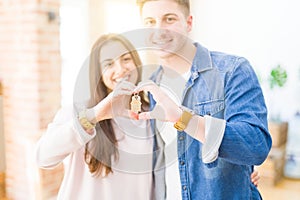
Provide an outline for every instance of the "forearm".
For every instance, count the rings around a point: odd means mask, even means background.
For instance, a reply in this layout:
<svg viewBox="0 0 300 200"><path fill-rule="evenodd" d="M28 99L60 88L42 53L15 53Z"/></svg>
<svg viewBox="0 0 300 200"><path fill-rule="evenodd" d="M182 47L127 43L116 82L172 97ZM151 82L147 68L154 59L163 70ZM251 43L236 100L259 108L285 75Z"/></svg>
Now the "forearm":
<svg viewBox="0 0 300 200"><path fill-rule="evenodd" d="M47 168L55 166L61 162L66 156L84 146L88 141L94 137L94 134L90 135L83 129L79 123L78 119L74 116L73 118L66 120L61 118L63 118L59 112L58 114L53 122L49 124L46 133L42 136L37 145L36 150L36 158L37 164L41 167Z"/></svg>
<svg viewBox="0 0 300 200"><path fill-rule="evenodd" d="M205 163L210 163L216 160L219 154L219 150L221 143L223 139L226 123L225 120L220 119L211 117L209 116L204 116L204 117L197 115L193 115L185 131L191 136L203 144L202 149L202 161Z"/></svg>
<svg viewBox="0 0 300 200"><path fill-rule="evenodd" d="M185 130L185 132L203 144L202 149L202 159L204 163L209 163L215 160L219 156L233 163L251 165L259 165L264 161L270 149L271 140L267 130L263 127L255 126L245 122L240 122L228 123L224 120L207 116L203 117L194 114Z"/></svg>
<svg viewBox="0 0 300 200"><path fill-rule="evenodd" d="M109 97L108 97L106 98L105 98L100 102L96 105L92 107L86 109L86 116L89 121L95 124L98 122L108 119L111 119L112 117L112 103Z"/></svg>
<svg viewBox="0 0 300 200"><path fill-rule="evenodd" d="M271 138L268 132L267 117L267 110L262 91L255 73L249 62L241 57L237 62L236 66L228 76L228 80L225 89L225 105L224 118L226 121L226 127L223 140L219 152L219 156L233 163L244 165L259 165L264 161L268 154L271 147Z"/></svg>
<svg viewBox="0 0 300 200"><path fill-rule="evenodd" d="M269 134L266 129L262 127L244 122L238 122L234 123L227 123L222 143L220 147L220 151L219 156L231 162L239 164L254 165L258 165L262 163L268 155L271 145L271 139Z"/></svg>
<svg viewBox="0 0 300 200"><path fill-rule="evenodd" d="M191 136L197 140L202 143L205 143L205 118L201 116L195 115L193 115L190 120L185 130L184 131Z"/></svg>

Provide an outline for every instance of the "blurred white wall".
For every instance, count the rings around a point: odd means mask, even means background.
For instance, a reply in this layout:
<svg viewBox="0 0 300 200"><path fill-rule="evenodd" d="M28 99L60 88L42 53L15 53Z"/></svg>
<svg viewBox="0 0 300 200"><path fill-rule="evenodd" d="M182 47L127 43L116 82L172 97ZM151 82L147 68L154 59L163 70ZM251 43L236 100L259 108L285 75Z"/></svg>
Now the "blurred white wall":
<svg viewBox="0 0 300 200"><path fill-rule="evenodd" d="M78 72L82 67L88 55L90 46L88 46L89 42L89 20L88 16L89 10L89 5L87 0L61 0L60 17L60 40L62 63L62 72L61 76L62 98L61 102L63 106L64 105L71 104L73 101L73 95L74 85L76 81Z"/></svg>
<svg viewBox="0 0 300 200"><path fill-rule="evenodd" d="M300 14L299 10L300 6L300 1L296 0L253 0L249 1L231 0L224 1L210 0L192 0L192 13L194 17L194 29L192 35L193 38L212 50L222 51L246 57L251 63L262 80L262 84L268 105L273 105L280 110L282 119L287 120L294 114L296 110L300 110L300 36ZM288 71L288 81L284 88L277 92L273 92L269 90L267 79L270 72L271 68L279 64ZM275 97L273 98L271 93L276 93Z"/></svg>

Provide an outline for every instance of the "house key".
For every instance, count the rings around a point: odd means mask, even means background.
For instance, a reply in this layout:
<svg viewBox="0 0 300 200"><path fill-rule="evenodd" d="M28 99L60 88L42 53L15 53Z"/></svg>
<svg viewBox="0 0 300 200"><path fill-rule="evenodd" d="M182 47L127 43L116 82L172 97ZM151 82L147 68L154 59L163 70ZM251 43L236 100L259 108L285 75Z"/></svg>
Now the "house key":
<svg viewBox="0 0 300 200"><path fill-rule="evenodd" d="M139 93L135 93L132 97L131 104L130 102L131 106L131 111L135 112L136 113L142 112L141 111L141 106L142 102L141 104L141 99L139 95L137 94Z"/></svg>

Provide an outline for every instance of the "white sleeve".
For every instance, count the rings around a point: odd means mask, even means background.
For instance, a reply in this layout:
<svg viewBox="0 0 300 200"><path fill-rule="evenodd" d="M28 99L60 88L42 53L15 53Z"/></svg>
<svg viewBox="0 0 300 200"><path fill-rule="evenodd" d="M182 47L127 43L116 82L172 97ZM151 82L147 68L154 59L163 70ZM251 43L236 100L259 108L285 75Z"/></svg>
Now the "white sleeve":
<svg viewBox="0 0 300 200"><path fill-rule="evenodd" d="M226 123L226 121L222 119L214 118L210 116L204 116L205 118L205 143L203 144L202 153L202 159L203 163L210 163L216 160L218 156L220 146L224 135Z"/></svg>
<svg viewBox="0 0 300 200"><path fill-rule="evenodd" d="M82 147L96 135L96 131L94 129L94 134L90 135L86 133L80 124L77 116L72 108L67 107L59 110L54 119L48 126L46 132L40 139L37 144L35 153L37 163L39 167L46 168L50 168L55 166L61 162L66 157L71 153L77 150Z"/></svg>

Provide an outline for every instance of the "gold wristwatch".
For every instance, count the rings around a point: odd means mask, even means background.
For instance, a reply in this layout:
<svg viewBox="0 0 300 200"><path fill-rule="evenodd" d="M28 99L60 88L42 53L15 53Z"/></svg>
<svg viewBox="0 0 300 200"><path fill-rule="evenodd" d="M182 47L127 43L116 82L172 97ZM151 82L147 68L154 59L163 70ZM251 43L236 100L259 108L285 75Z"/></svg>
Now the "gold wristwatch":
<svg viewBox="0 0 300 200"><path fill-rule="evenodd" d="M180 121L177 121L174 125L175 128L179 131L184 131L188 124L190 120L194 113L192 111L182 108L182 112L183 111L181 116L179 120Z"/></svg>
<svg viewBox="0 0 300 200"><path fill-rule="evenodd" d="M86 110L84 110L80 112L79 115L79 121L82 126L85 130L89 130L93 129L96 125L89 121L86 116Z"/></svg>

